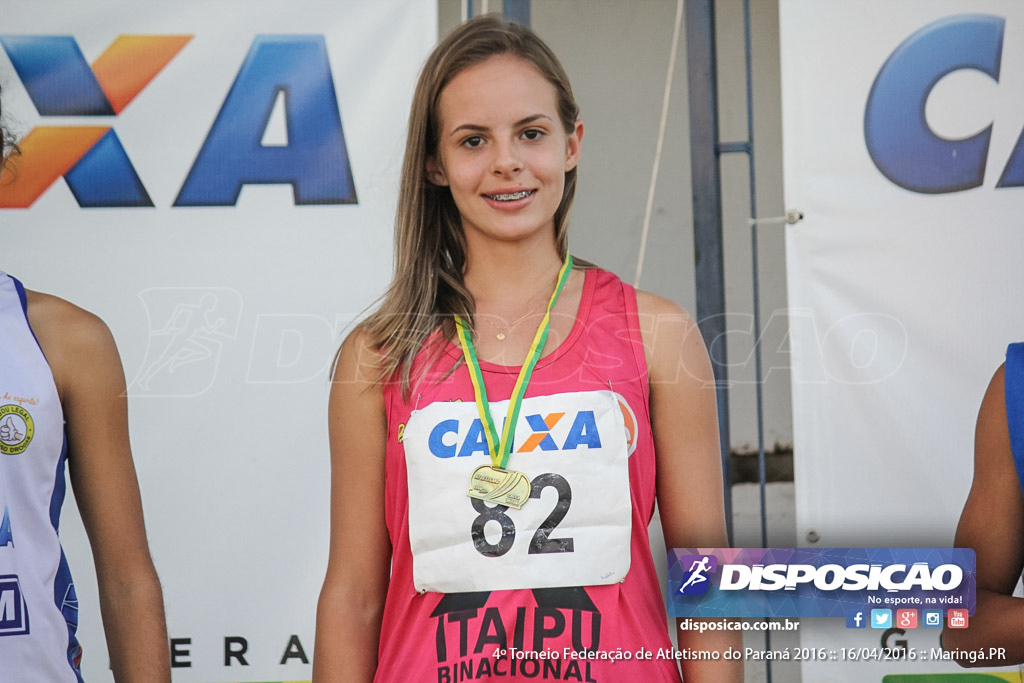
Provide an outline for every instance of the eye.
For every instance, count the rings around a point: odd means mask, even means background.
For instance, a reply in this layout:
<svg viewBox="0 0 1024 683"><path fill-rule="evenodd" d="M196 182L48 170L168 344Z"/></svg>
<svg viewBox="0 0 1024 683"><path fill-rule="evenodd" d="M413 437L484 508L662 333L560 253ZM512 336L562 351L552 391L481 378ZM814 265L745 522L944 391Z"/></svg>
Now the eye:
<svg viewBox="0 0 1024 683"><path fill-rule="evenodd" d="M542 138L545 134L543 130L531 128L524 131L521 135L527 140L538 140Z"/></svg>
<svg viewBox="0 0 1024 683"><path fill-rule="evenodd" d="M472 136L468 137L461 142L462 146L470 148L476 148L482 145L484 140L481 136L477 135Z"/></svg>

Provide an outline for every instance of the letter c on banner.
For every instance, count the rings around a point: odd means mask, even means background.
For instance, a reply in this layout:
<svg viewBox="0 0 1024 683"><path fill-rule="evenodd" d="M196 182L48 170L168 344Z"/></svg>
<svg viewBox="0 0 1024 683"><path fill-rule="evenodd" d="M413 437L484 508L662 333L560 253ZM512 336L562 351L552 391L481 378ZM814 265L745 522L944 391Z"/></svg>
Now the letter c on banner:
<svg viewBox="0 0 1024 683"><path fill-rule="evenodd" d="M438 423L432 430L428 438L428 443L431 453L438 458L450 458L456 456L456 444L448 442L445 437L450 434L458 435L459 421L455 419L449 419Z"/></svg>
<svg viewBox="0 0 1024 683"><path fill-rule="evenodd" d="M950 193L980 186L983 182L992 128L992 124L970 137L959 140L950 140L939 137L931 130L926 119L925 106L932 89L946 75L962 69L973 69L999 80L1005 20L997 15L965 14L946 18L927 25L906 39L890 56L877 75L867 100L864 123L865 140L870 156L881 173L898 186L914 192L931 194Z"/></svg>

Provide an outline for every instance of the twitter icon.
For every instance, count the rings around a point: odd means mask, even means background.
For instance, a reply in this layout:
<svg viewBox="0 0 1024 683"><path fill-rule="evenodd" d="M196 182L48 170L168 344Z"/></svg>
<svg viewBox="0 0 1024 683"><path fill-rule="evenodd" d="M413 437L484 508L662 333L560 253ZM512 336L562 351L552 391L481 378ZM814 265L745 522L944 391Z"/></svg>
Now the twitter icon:
<svg viewBox="0 0 1024 683"><path fill-rule="evenodd" d="M892 611L889 609L871 609L871 627L877 629L887 629L892 627Z"/></svg>

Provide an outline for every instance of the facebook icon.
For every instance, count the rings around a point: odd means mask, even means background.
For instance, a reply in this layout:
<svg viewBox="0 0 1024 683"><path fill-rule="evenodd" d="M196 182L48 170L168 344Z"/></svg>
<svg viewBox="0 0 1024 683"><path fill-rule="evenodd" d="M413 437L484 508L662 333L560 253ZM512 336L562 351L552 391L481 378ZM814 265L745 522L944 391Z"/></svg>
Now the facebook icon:
<svg viewBox="0 0 1024 683"><path fill-rule="evenodd" d="M866 628L866 623L867 619L863 610L846 611L846 628Z"/></svg>

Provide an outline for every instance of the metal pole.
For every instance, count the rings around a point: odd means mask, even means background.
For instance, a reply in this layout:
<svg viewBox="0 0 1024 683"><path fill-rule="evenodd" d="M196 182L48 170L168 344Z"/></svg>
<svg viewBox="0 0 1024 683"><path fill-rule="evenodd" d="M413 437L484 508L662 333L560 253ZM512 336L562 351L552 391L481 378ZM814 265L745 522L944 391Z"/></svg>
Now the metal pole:
<svg viewBox="0 0 1024 683"><path fill-rule="evenodd" d="M689 90L690 140L694 229L697 321L710 356L716 384L721 457L722 461L727 531L730 542L733 536L731 482L729 467L730 452L725 302L720 163L716 145L719 136L714 14L713 0L685 0L686 40Z"/></svg>
<svg viewBox="0 0 1024 683"><path fill-rule="evenodd" d="M530 27L531 15L531 0L504 0L503 5L503 17L506 21L518 24L526 27Z"/></svg>
<svg viewBox="0 0 1024 683"><path fill-rule="evenodd" d="M755 220L750 227L752 258L752 283L754 331L755 389L757 416L759 490L761 524L761 547L768 547L766 512L766 462L764 441L763 388L763 378L761 342L759 267L758 224ZM752 81L752 60L750 6L749 0L743 0L747 120L747 149L749 176L750 210L751 219L757 219L755 148L754 143L754 127ZM771 651L771 635L769 630L765 630L765 651ZM766 661L766 683L772 683L771 661Z"/></svg>

